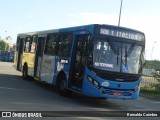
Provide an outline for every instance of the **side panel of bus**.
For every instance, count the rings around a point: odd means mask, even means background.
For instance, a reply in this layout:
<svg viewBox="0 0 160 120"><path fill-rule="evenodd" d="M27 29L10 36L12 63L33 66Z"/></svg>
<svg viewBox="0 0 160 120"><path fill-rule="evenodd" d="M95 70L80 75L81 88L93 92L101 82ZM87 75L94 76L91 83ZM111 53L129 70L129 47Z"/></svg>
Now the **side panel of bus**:
<svg viewBox="0 0 160 120"><path fill-rule="evenodd" d="M22 57L22 64L23 68L25 64L25 67L27 67L28 72L27 72L29 76L32 76L33 78L34 74L34 69L35 59L36 45L36 38L38 37L34 36L27 36L24 42L24 51Z"/></svg>
<svg viewBox="0 0 160 120"><path fill-rule="evenodd" d="M27 64L28 70L28 74L29 76L33 76L34 74L34 64L35 54L33 53L23 53L22 60L22 65L23 67L26 62Z"/></svg>
<svg viewBox="0 0 160 120"><path fill-rule="evenodd" d="M45 44L44 42L40 43L43 45L41 45L41 49L43 53L42 54L44 55L39 55L38 60L38 64L39 64L37 68L38 69L39 69L36 74L37 77L39 74L39 77L41 81L44 81L51 84L53 80L53 78L55 74L54 70L55 68L55 49L57 37L57 34L56 33L52 33L47 35L46 34Z"/></svg>
<svg viewBox="0 0 160 120"><path fill-rule="evenodd" d="M47 37L45 45L44 55L42 59L41 72L40 71L41 80L55 85L57 81L57 77L60 72L61 72L65 73L69 75L69 70L70 66L68 62L69 60L71 44L72 39L72 33L68 32L64 33L52 33L47 35ZM65 64L64 62L67 58L67 62Z"/></svg>
<svg viewBox="0 0 160 120"><path fill-rule="evenodd" d="M35 58L34 70L34 74L35 78L41 79L40 75L41 73L42 61L44 50L45 44L46 36L38 36L37 41L36 55Z"/></svg>
<svg viewBox="0 0 160 120"><path fill-rule="evenodd" d="M40 75L41 81L44 81L48 83L52 83L54 75L55 75L55 71L54 73L56 65L55 64L55 56L52 56L44 55L42 61L41 72L40 73L41 77Z"/></svg>

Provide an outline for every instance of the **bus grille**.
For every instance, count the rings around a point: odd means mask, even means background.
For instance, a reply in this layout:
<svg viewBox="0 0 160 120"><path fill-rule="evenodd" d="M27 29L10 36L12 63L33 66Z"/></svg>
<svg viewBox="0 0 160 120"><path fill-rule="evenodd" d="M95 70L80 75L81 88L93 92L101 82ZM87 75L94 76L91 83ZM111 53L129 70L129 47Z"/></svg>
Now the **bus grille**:
<svg viewBox="0 0 160 120"><path fill-rule="evenodd" d="M140 79L140 74L133 74L123 73L113 72L99 71L100 70L96 71L98 70L94 71L96 74L98 76L103 79L114 81L123 82L134 82Z"/></svg>

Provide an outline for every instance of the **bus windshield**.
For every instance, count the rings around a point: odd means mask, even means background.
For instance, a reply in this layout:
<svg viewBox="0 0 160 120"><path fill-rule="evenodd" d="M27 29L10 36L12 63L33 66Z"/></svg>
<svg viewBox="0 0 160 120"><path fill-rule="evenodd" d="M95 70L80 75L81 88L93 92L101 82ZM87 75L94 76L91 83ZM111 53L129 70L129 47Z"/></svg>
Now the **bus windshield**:
<svg viewBox="0 0 160 120"><path fill-rule="evenodd" d="M142 46L136 45L136 43L134 42L128 43L123 42L111 41L110 39L102 40L95 39L93 43L93 67L97 69L109 71L120 72L128 73L137 74L142 71L138 71L140 70L142 66L140 58L142 51Z"/></svg>

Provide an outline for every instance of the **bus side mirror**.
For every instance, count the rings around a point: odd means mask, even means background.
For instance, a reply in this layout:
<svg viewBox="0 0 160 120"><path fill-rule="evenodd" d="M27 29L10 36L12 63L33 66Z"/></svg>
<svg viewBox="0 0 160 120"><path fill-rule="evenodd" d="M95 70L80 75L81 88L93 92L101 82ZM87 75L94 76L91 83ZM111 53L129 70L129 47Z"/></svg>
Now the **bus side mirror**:
<svg viewBox="0 0 160 120"><path fill-rule="evenodd" d="M146 64L145 58L144 57L144 53L142 53L140 57L141 57L142 65L143 68Z"/></svg>

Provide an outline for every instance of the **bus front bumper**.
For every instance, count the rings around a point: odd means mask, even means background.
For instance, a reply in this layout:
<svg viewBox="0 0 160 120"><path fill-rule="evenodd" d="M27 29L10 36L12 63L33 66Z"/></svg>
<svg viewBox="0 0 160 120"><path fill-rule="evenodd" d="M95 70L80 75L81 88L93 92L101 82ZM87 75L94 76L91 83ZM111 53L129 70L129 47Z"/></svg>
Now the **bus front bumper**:
<svg viewBox="0 0 160 120"><path fill-rule="evenodd" d="M129 91L115 90L109 90L105 89L104 91L104 89L99 91L100 92L100 96L98 97L105 98L120 99L133 99L133 100L138 98L140 90L140 88L139 88L135 91Z"/></svg>

